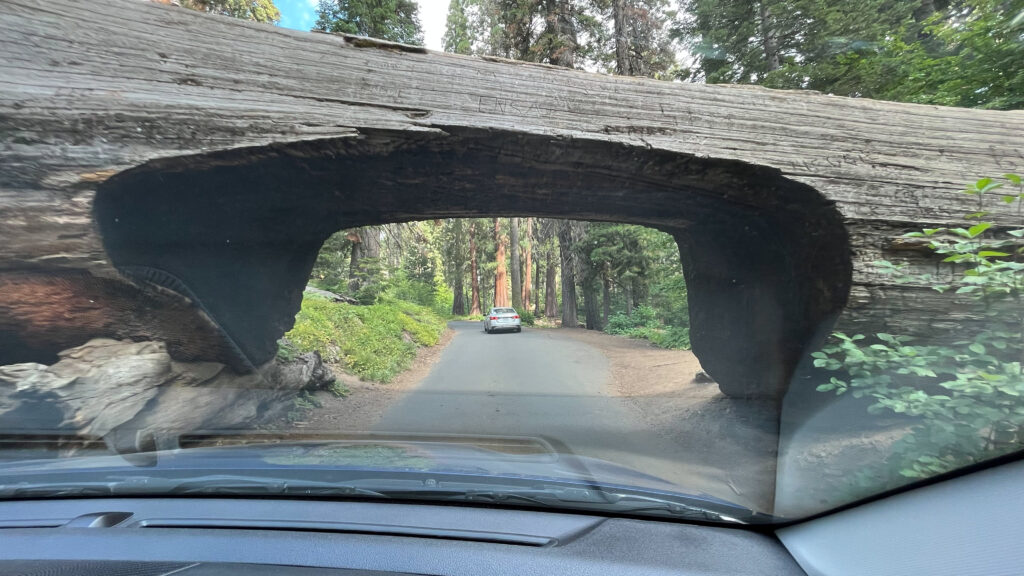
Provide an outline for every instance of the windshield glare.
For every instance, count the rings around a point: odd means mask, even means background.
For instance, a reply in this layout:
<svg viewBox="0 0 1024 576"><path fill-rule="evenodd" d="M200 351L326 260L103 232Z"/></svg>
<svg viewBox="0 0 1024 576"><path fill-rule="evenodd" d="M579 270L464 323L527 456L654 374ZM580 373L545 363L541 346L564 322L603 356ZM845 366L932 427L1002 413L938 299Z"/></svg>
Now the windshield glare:
<svg viewBox="0 0 1024 576"><path fill-rule="evenodd" d="M1024 172L1019 151L1024 143L1024 4L989 0L735 3L716 0L658 0L525 2L400 0L384 16L360 17L364 2L216 1L124 4L121 15L92 19L0 4L0 20L17 33L0 39L0 119L5 170L0 171L0 491L0 498L212 494L436 501L665 517L681 521L752 524L793 521L1016 454L1024 443ZM153 35L163 10L180 10L194 25ZM54 26L76 47L73 66L41 54L63 54ZM223 16L259 24L231 30ZM326 34L276 34L275 27Z"/></svg>

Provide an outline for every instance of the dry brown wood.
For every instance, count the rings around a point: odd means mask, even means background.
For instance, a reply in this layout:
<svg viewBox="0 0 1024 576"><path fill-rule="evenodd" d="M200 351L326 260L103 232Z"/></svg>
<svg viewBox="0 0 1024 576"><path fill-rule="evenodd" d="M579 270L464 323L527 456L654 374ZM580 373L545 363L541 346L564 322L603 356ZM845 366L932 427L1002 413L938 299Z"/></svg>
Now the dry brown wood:
<svg viewBox="0 0 1024 576"><path fill-rule="evenodd" d="M0 298L0 361L64 348L50 317L33 313L34 306L55 306L43 292L33 300L29 276L46 287L54 274L108 283L94 313L64 317L65 334L166 339L177 356L226 360L239 367L264 362L297 309L312 257L324 235L343 226L449 216L505 213L645 222L672 231L680 241L691 289L695 351L718 382L739 391L782 386L804 347L833 323L852 281L851 303L842 322L855 325L875 320L907 293L873 272L870 263L883 255L920 263L922 255L893 249L891 240L920 225L952 223L974 207L958 190L967 178L1022 170L1024 113L919 106L736 86L705 86L606 76L534 64L442 54L363 39L293 31L138 1L8 0L0 4L0 223L0 282L22 281L18 299ZM200 221L202 199L220 195L240 208L203 223L195 244L145 231L161 218ZM943 312L937 299L912 297L916 307L901 320L910 329ZM187 314L143 316L149 334L139 330L139 299L179 297L154 309L187 308ZM184 264L152 257L155 245L193 254L199 279ZM300 201L333 206L296 232ZM996 223L1016 223L1008 208L992 206ZM247 190L227 190L246 173L255 174ZM104 195L127 211L95 209ZM270 257L260 239L263 234L278 246ZM219 222L240 248L229 250ZM182 325L198 335L190 347ZM246 273L267 262L264 276ZM272 301L264 313L252 303ZM238 295L234 310L224 294ZM237 283L216 293L232 277Z"/></svg>

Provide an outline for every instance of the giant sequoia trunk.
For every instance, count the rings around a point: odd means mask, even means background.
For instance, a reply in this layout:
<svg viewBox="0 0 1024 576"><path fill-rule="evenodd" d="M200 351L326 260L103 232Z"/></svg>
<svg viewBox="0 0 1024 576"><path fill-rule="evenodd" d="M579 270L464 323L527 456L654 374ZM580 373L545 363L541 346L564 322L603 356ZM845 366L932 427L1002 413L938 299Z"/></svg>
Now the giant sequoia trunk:
<svg viewBox="0 0 1024 576"><path fill-rule="evenodd" d="M496 214L626 222L660 227L677 238L689 288L693 348L707 372L730 394L782 394L803 358L833 326L929 336L953 326L945 296L878 274L870 263L883 257L922 271L932 267L927 251L906 249L905 231L954 224L972 207L959 191L966 180L1020 169L1019 145L1024 113L917 106L739 86L710 86L621 78L490 59L448 55L370 40L292 31L141 1L8 0L1 2L0 133L4 164L0 177L0 363L56 360L56 353L99 336L162 341L175 359L216 360L249 371L274 357L279 337L291 327L320 244L335 231L426 218L484 217ZM569 3L553 2L555 35L572 42ZM1017 223L1009 208L996 206L989 217L999 226ZM568 64L575 44L556 56Z"/></svg>
<svg viewBox="0 0 1024 576"><path fill-rule="evenodd" d="M506 267L506 262L505 241L501 233L500 222L500 218L494 218L494 236L496 247L496 255L495 260L496 264L494 278L493 307L506 307L510 306L508 288L508 281Z"/></svg>

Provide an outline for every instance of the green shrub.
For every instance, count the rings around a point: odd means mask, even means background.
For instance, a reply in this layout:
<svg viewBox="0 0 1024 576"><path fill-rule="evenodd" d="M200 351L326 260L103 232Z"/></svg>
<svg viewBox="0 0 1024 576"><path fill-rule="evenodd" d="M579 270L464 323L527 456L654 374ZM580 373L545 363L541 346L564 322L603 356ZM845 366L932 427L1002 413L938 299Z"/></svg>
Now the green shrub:
<svg viewBox="0 0 1024 576"><path fill-rule="evenodd" d="M605 331L611 334L625 334L635 327L632 319L623 313L617 313L610 316Z"/></svg>
<svg viewBox="0 0 1024 576"><path fill-rule="evenodd" d="M657 312L651 306L641 305L634 308L632 316L635 324L635 326L654 327L658 325Z"/></svg>
<svg viewBox="0 0 1024 576"><path fill-rule="evenodd" d="M660 325L657 318L657 312L650 306L643 305L635 307L631 316L621 313L617 313L609 317L609 321L605 331L611 334L630 335L633 337L646 337L639 334L649 334L649 330L655 329Z"/></svg>
<svg viewBox="0 0 1024 576"><path fill-rule="evenodd" d="M446 326L446 321L425 307L382 296L376 304L365 306L336 303L308 294L304 299L294 327L286 336L300 353L318 349L326 362L342 365L346 370L367 380L387 382L400 372L406 369L415 357L417 345L431 346L437 343Z"/></svg>
<svg viewBox="0 0 1024 576"><path fill-rule="evenodd" d="M657 346L670 349L690 349L691 345L689 331L689 327L677 327L671 326L662 331L656 331L648 339Z"/></svg>
<svg viewBox="0 0 1024 576"><path fill-rule="evenodd" d="M344 397L348 396L351 392L349 388L342 382L338 380L336 380L329 385L328 389L334 396L339 397Z"/></svg>
<svg viewBox="0 0 1024 576"><path fill-rule="evenodd" d="M521 323L528 326L534 326L536 321L534 314L528 310L523 310L525 311L519 312Z"/></svg>
<svg viewBox="0 0 1024 576"><path fill-rule="evenodd" d="M1024 447L1024 378L1020 361L1024 353L1024 308L1019 301L1024 293L1024 264L1017 261L1024 252L1024 230L995 230L989 222L981 222L984 196L1005 184L982 178L965 191L978 197L979 212L969 215L967 227L926 229L905 236L928 239L930 248L953 269L953 274L910 274L901 266L885 261L875 263L879 270L901 282L925 285L947 295L952 310L965 301L985 313L980 326L964 325L951 334L936 334L933 344L918 344L912 337L878 333L872 337L834 333L831 343L812 355L815 367L837 373L817 387L817 391L873 399L867 411L874 413L892 412L913 417L911 433L895 443L884 467L862 473L855 482L871 487L880 481L889 485L912 479L929 477ZM1005 179L1018 188L1014 194L1000 194L1000 200L1009 204L1022 201L1021 179L1009 173Z"/></svg>

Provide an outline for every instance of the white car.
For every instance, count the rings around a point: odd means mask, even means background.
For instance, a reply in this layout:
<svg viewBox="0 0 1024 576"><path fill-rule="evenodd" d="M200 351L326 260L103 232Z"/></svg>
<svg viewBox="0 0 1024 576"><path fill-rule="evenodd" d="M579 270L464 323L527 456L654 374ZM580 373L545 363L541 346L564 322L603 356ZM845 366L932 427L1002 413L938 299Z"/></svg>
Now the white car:
<svg viewBox="0 0 1024 576"><path fill-rule="evenodd" d="M521 332L521 320L519 315L512 307L495 307L490 309L484 319L484 331L490 334L496 331L511 330L517 332Z"/></svg>

